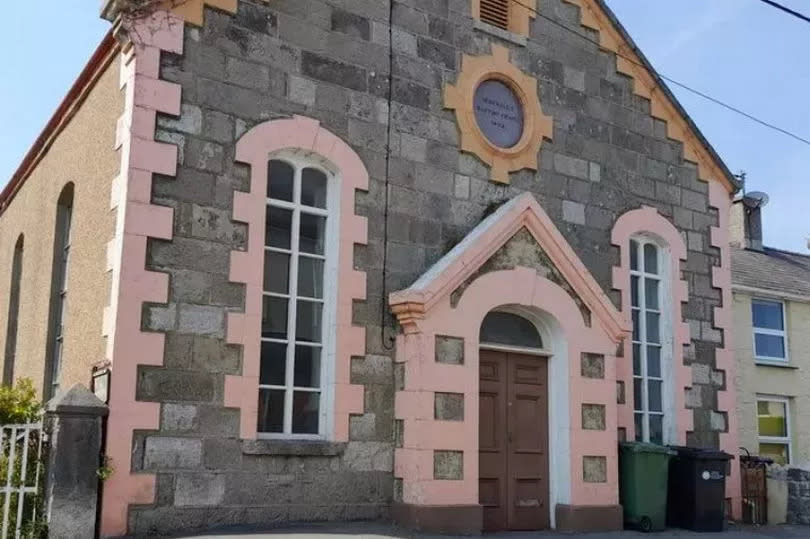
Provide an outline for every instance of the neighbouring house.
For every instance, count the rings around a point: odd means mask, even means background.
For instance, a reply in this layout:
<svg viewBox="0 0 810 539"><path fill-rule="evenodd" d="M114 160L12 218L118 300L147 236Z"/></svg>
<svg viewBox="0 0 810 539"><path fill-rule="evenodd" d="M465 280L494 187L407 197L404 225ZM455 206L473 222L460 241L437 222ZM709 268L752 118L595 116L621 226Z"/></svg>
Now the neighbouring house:
<svg viewBox="0 0 810 539"><path fill-rule="evenodd" d="M731 216L732 276L734 303L734 350L737 362L737 406L740 431L740 445L753 454L773 459L778 464L806 465L810 460L810 435L805 425L810 415L810 255L775 249L763 245L762 207L764 198L760 196L740 196L733 203Z"/></svg>
<svg viewBox="0 0 810 539"><path fill-rule="evenodd" d="M4 381L30 375L48 395L75 382L90 385L110 402L105 451L115 473L103 484L100 535L164 533L227 524L389 518L420 529L453 532L512 529L609 530L623 526L618 489L617 442L628 439L738 451L728 215L739 184L601 0L179 0L171 4L107 0L102 14L115 25L0 197L0 350L4 350ZM728 510L740 515L739 469L733 464L727 483Z"/></svg>

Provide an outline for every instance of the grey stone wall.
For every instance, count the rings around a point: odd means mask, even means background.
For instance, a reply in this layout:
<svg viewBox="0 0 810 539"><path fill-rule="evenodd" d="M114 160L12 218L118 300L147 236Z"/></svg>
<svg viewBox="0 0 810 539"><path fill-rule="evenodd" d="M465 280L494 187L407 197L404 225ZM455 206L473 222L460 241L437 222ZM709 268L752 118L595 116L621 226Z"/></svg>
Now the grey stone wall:
<svg viewBox="0 0 810 539"><path fill-rule="evenodd" d="M442 108L442 85L456 80L462 54L485 54L498 38L474 29L467 0L336 0L240 0L236 16L207 8L204 28L186 30L184 55L162 54L162 77L182 85L183 114L179 119L160 117L157 138L180 146L178 178L156 180L152 200L175 209L174 240L149 242L147 267L170 274L169 304L144 306L143 329L167 333L164 366L139 370L138 399L162 403L160 431L137 433L134 468L157 473L158 491L156 506L131 509L132 532L149 533L237 522L369 518L384 516L393 496L394 386L391 339L397 330L383 303L386 293L408 286L477 224L490 208L522 192L531 191L606 292L619 301L611 286L611 269L618 261L618 250L610 245L610 229L619 215L643 204L654 206L683 232L690 251L682 270L692 293L684 311L695 339L686 356L694 365L694 386L689 401L695 408L695 428L689 443L715 447L726 418L715 412L717 389L725 384L723 373L714 372L714 352L723 337L712 325L712 309L720 303L719 291L711 287L711 266L719 261L709 245L709 227L717 223L717 215L708 205L707 185L697 180L695 167L683 162L681 144L667 139L665 125L649 116L649 102L632 94L632 81L616 72L613 56L538 17L532 25L527 47L500 41L512 49L512 62L538 79L542 109L554 119L553 141L542 144L540 170L514 173L508 186L492 184L486 167L473 156L461 154L454 114ZM243 308L244 288L227 279L230 250L245 246L246 227L230 220L233 190L247 190L248 169L234 164L234 141L254 124L295 113L313 117L350 144L362 158L371 176L369 192L358 196L357 207L369 220L368 246L356 248L355 267L367 273L368 301L354 304L354 323L367 327L367 356L352 360L352 382L365 385L365 413L350 420L350 442L329 456L246 454L238 438L238 412L222 407L224 375L241 372L241 351L224 342L226 312ZM582 32L576 7L559 0L540 0L540 11ZM390 160L385 159L390 117ZM389 8L394 18L389 35Z"/></svg>
<svg viewBox="0 0 810 539"><path fill-rule="evenodd" d="M805 468L773 465L768 467L767 475L768 479L787 483L787 493L785 522L789 524L799 524L806 525L810 524L810 471ZM769 491L769 510L771 507L770 497L775 494ZM769 514L769 523L774 515Z"/></svg>

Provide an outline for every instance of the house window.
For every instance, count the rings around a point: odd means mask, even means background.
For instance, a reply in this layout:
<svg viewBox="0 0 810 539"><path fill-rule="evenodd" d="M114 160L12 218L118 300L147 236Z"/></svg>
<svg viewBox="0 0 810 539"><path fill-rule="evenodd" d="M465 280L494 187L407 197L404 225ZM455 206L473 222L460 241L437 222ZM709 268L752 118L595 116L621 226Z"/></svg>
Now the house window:
<svg viewBox="0 0 810 539"><path fill-rule="evenodd" d="M18 323L20 300L24 239L22 234L15 245L12 264L11 278L5 350L2 379L3 385L11 385L13 382L13 377L16 354L16 347Z"/></svg>
<svg viewBox="0 0 810 539"><path fill-rule="evenodd" d="M669 340L667 327L662 320L665 281L663 277L664 267L661 247L646 238L638 238L630 241L632 332L634 393L634 413L636 440L661 444L665 442L665 394L667 390L665 384L666 348L662 345Z"/></svg>
<svg viewBox="0 0 810 539"><path fill-rule="evenodd" d="M752 304L753 331L755 356L757 360L770 361L780 361L784 362L788 360L787 347L787 341L785 329L785 311L783 302L754 299Z"/></svg>
<svg viewBox="0 0 810 539"><path fill-rule="evenodd" d="M66 316L69 262L71 243L71 230L73 206L73 185L69 183L60 196L57 208L56 228L54 238L54 253L52 275L51 310L50 315L48 351L45 371L44 396L46 400L54 396L59 389L64 347L64 335Z"/></svg>
<svg viewBox="0 0 810 539"><path fill-rule="evenodd" d="M336 273L333 252L337 240L332 229L336 223L336 210L330 202L331 194L337 190L329 173L309 162L276 159L269 162L266 216L259 394L258 432L266 436L321 437L325 435L326 419L325 379L328 374L327 361L332 334L327 330L335 324L330 321L335 304L333 280Z"/></svg>
<svg viewBox="0 0 810 539"><path fill-rule="evenodd" d="M777 397L757 397L757 417L759 441L759 454L764 457L771 458L778 464L790 464L791 456L790 446L791 442L790 432L789 407L788 399Z"/></svg>

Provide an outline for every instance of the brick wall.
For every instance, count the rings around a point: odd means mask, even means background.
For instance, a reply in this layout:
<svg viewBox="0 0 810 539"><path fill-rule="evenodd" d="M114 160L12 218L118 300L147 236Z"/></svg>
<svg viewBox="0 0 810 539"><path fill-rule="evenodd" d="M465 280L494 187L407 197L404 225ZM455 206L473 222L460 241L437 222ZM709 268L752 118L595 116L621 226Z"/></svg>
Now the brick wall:
<svg viewBox="0 0 810 539"><path fill-rule="evenodd" d="M387 293L407 286L478 223L491 206L526 191L531 191L610 297L612 267L619 262L616 249L610 246L610 229L619 215L642 204L653 205L682 230L690 248L683 271L692 293L684 311L695 340L687 355L695 373L690 403L695 407L695 429L688 442L715 447L726 418L715 413L717 389L724 377L713 371L714 351L723 337L712 325L712 309L720 303L719 291L711 287L711 268L718 258L709 245L709 227L718 222L708 203L708 185L697 180L695 167L683 162L680 144L667 139L665 124L650 117L649 102L633 94L630 79L616 73L614 57L539 18L532 23L528 46L502 42L512 49L512 62L538 80L542 110L554 118L553 141L542 144L540 170L514 173L508 186L490 183L488 170L473 156L461 154L454 114L443 109L442 85L456 80L462 54L487 54L495 37L474 29L468 0L346 0L240 0L236 16L208 9L203 28L187 28L183 56L162 55L162 77L182 85L183 113L179 119L160 118L157 139L178 144L180 151L177 178L155 181L153 202L176 208L172 242L150 241L147 267L170 274L169 304L144 306L143 327L167 333L164 367L140 367L138 399L162 402L161 430L137 435L135 468L158 473L157 505L132 510L131 531L138 533L235 522L367 518L384 515L393 497L392 451L394 386L391 341L397 330L383 303ZM292 114L308 115L348 142L362 158L371 176L369 192L358 196L357 207L369 220L368 246L355 248L355 267L367 273L368 301L354 304L353 322L367 327L367 355L352 361L352 382L365 385L365 414L351 419L350 442L330 456L274 456L249 454L239 441L237 412L222 407L224 375L240 372L240 350L224 343L226 311L242 309L244 290L227 279L230 250L244 246L246 228L230 220L233 189L247 190L248 169L234 164L234 141L254 124ZM560 0L541 0L540 11L584 33L576 7ZM391 155L385 160L390 117ZM392 102L388 102L389 70L392 74ZM387 245L382 233L387 212ZM394 17L389 36L389 7Z"/></svg>

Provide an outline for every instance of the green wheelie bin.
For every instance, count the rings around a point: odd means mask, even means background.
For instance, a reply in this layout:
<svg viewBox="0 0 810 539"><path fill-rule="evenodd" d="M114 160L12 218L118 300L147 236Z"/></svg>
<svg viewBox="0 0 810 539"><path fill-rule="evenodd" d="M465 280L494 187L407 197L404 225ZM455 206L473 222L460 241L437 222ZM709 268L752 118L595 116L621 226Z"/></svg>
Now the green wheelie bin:
<svg viewBox="0 0 810 539"><path fill-rule="evenodd" d="M623 507L625 524L646 532L664 530L666 525L667 493L669 460L676 453L666 447L648 443L624 442L619 446L620 503Z"/></svg>

